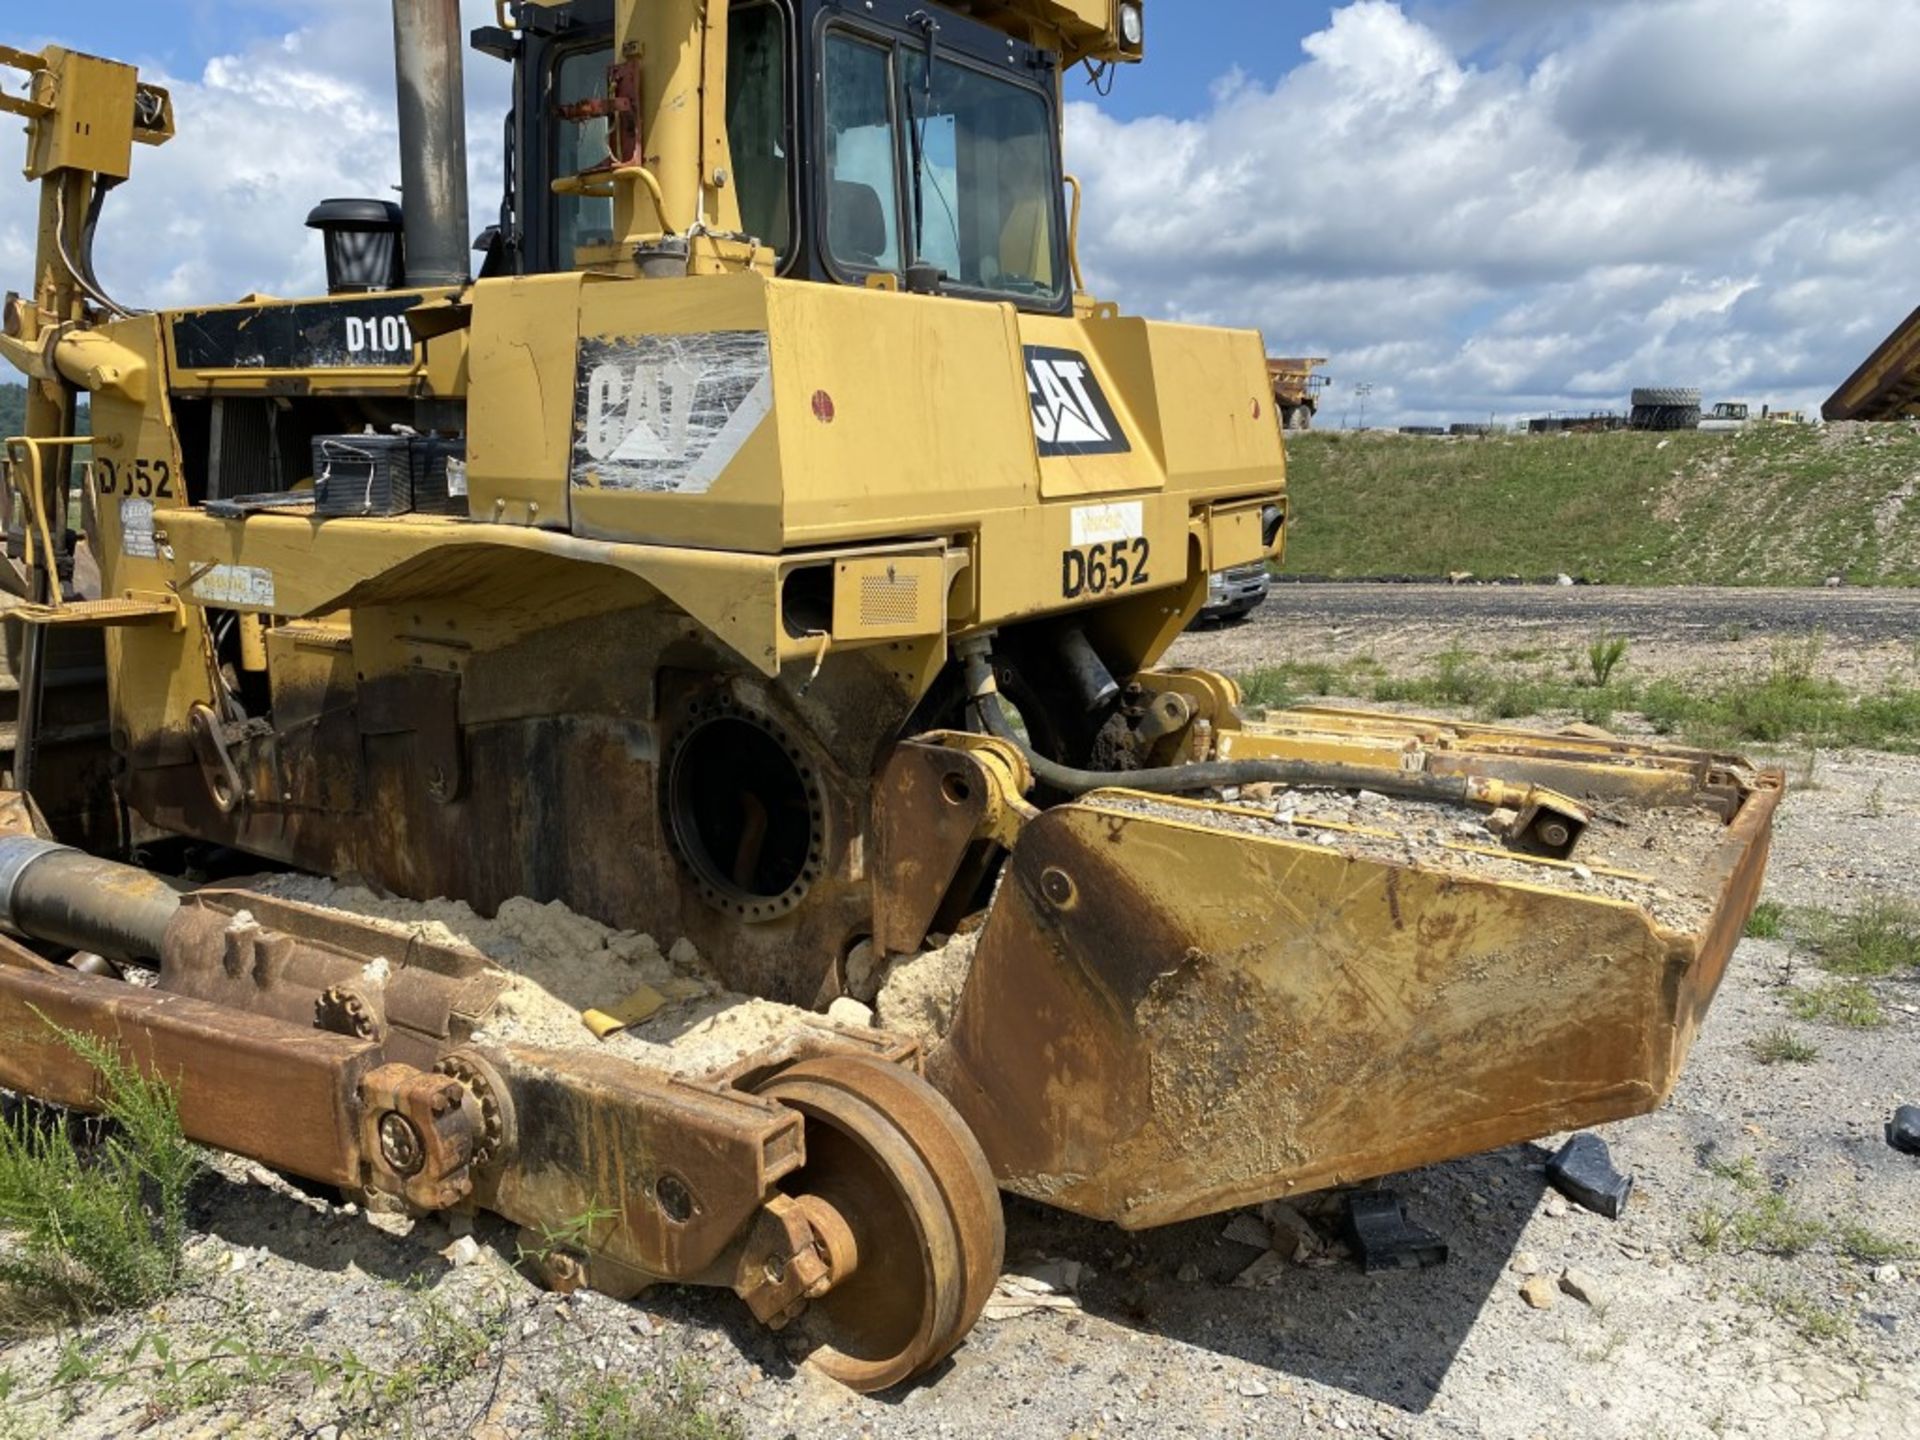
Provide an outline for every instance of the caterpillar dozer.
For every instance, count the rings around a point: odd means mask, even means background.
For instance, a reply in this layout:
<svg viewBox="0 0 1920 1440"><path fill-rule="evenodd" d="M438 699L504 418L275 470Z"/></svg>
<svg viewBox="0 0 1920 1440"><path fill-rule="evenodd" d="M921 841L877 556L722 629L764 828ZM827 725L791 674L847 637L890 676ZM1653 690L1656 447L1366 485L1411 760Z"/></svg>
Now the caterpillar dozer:
<svg viewBox="0 0 1920 1440"><path fill-rule="evenodd" d="M145 314L111 296L91 257L136 152L175 135L173 99L127 66L60 48L0 54L31 83L0 106L24 118L41 202L36 275L7 305L0 351L31 383L28 432L5 442L21 695L11 783L0 809L0 1085L56 1105L98 1108L104 1082L70 1041L87 1035L174 1086L192 1139L411 1214L484 1209L529 1229L544 1279L628 1296L668 1280L730 1289L847 1385L874 1391L922 1376L961 1344L997 1281L1004 1191L1132 1229L1160 1225L1648 1111L1669 1095L1759 889L1781 779L1731 755L1329 707L1253 714L1231 678L1161 664L1221 569L1283 557L1288 513L1283 445L1260 336L1137 318L1088 292L1076 253L1080 194L1061 157L1064 84L1143 57L1138 0L505 0L465 54L456 0L395 0L402 203L336 197L314 211L329 291ZM264 871L353 878L387 897L464 900L484 916L522 897L694 944L727 988L801 1017L744 1055L696 1072L640 1062L582 1026L576 1043L535 1045L493 1024L513 977L469 946L393 930L253 883ZM929 954L951 935L971 943L950 1015L930 1039L815 1020L865 967ZM43 770L38 729L51 638L92 635L104 649L107 764ZM504 205L475 247L468 222L462 77L469 62L513 68ZM100 775L87 803L38 801L67 772Z"/></svg>

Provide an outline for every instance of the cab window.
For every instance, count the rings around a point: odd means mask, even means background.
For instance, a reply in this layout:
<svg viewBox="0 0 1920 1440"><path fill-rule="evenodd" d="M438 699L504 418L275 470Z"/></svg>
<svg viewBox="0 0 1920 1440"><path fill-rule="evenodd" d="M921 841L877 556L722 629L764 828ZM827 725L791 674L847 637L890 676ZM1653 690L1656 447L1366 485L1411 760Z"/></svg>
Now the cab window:
<svg viewBox="0 0 1920 1440"><path fill-rule="evenodd" d="M774 0L736 0L729 13L727 125L744 231L785 258L792 249L788 45L785 13ZM604 118L570 119L563 107L605 98L612 51L606 45L563 54L552 70L548 110L554 144L553 175L576 175L610 161L608 123ZM580 247L612 244L615 211L611 197L555 196L555 256L561 267L572 268Z"/></svg>
<svg viewBox="0 0 1920 1440"><path fill-rule="evenodd" d="M898 171L891 50L831 31L826 40L824 60L826 183L826 239L829 256L841 269L898 272L901 268Z"/></svg>
<svg viewBox="0 0 1920 1440"><path fill-rule="evenodd" d="M557 177L575 175L609 162L608 121L604 118L577 120L565 118L560 108L606 97L610 46L576 50L560 58L553 69L548 110L555 150L552 173ZM614 214L612 198L569 195L556 197L555 259L562 268L573 268L580 247L612 245Z"/></svg>
<svg viewBox="0 0 1920 1440"><path fill-rule="evenodd" d="M791 251L792 221L787 35L783 11L771 0L747 0L730 8L727 127L743 230L785 259Z"/></svg>

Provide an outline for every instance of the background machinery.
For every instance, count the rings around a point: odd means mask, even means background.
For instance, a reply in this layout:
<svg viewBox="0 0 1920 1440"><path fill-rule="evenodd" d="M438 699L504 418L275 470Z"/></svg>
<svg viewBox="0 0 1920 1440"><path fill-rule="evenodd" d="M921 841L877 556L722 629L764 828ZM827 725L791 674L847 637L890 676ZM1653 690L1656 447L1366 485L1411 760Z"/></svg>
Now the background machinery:
<svg viewBox="0 0 1920 1440"><path fill-rule="evenodd" d="M1331 378L1318 372L1328 361L1324 358L1270 358L1268 364L1274 399L1282 429L1286 431L1304 431L1312 428L1323 393L1332 383Z"/></svg>
<svg viewBox="0 0 1920 1440"><path fill-rule="evenodd" d="M1758 891L1780 781L1729 756L1325 709L1251 717L1229 679L1157 664L1206 600L1209 574L1280 556L1288 504L1274 387L1258 335L1134 319L1082 289L1060 140L1062 75L1140 58L1144 16L1134 0L604 0L508 5L473 44L515 70L508 192L471 277L455 0L396 0L403 204L335 198L316 209L332 293L143 314L115 303L91 269L92 238L135 150L173 134L172 102L128 67L62 50L0 56L28 76L29 173L43 195L36 275L7 303L0 351L33 385L26 434L7 440L25 655L14 788L1 805L0 1084L67 1106L97 1104L99 1080L60 1032L91 1034L177 1086L192 1137L413 1212L482 1207L569 1243L540 1262L548 1281L630 1294L662 1280L733 1288L768 1325L798 1328L829 1375L875 1390L921 1375L962 1342L996 1280L1003 1244L999 1191L1142 1228L1648 1110L1668 1094ZM537 1044L497 1026L515 977L477 953L264 892L245 876L274 867L352 876L398 897L557 901L611 924L694 940L730 991L792 1006L793 1022L738 1059L678 1071L580 1027ZM84 804L45 813L36 739L50 636L104 636L110 758ZM914 958L956 933L969 942L947 1023L920 1039L818 1021L859 957ZM83 531L98 587L78 579L66 459L88 445Z"/></svg>
<svg viewBox="0 0 1920 1440"><path fill-rule="evenodd" d="M1900 420L1920 416L1920 310L1916 310L1889 335L1823 406L1822 415L1828 422Z"/></svg>

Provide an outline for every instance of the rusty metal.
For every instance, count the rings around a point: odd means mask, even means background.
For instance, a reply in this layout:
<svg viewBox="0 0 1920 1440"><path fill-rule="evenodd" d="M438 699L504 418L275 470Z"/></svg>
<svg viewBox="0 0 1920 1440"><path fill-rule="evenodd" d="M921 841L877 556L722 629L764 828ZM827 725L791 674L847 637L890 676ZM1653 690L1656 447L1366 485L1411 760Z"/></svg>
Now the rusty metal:
<svg viewBox="0 0 1920 1440"><path fill-rule="evenodd" d="M60 1032L85 1035L118 1050L140 1073L174 1085L183 1129L195 1141L251 1157L268 1166L353 1190L365 1185L367 1170L358 1120L361 1082L381 1064L375 1046L108 979L0 965L0 1085L77 1109L98 1109L100 1077Z"/></svg>
<svg viewBox="0 0 1920 1440"><path fill-rule="evenodd" d="M768 1201L742 1249L732 1286L760 1322L775 1330L783 1329L801 1315L808 1300L817 1298L852 1275L857 1266L857 1243L845 1217L818 1195L797 1200L779 1194Z"/></svg>
<svg viewBox="0 0 1920 1440"><path fill-rule="evenodd" d="M883 1390L923 1373L951 1353L975 1322L997 1278L1004 1255L1004 1225L997 1189L974 1140L950 1105L925 1083L900 1068L845 1056L803 1063L781 1073L761 1091L807 1116L807 1164L789 1179L786 1189L824 1202L851 1232L827 1248L861 1260L809 1305L797 1323L818 1369L858 1390Z"/></svg>
<svg viewBox="0 0 1920 1440"><path fill-rule="evenodd" d="M473 1191L470 1163L483 1127L477 1100L454 1078L422 1072L405 1065L389 1064L374 1071L360 1082L363 1153L378 1156L380 1163L370 1167L368 1188L394 1195L419 1211L445 1210L458 1204Z"/></svg>
<svg viewBox="0 0 1920 1440"><path fill-rule="evenodd" d="M908 954L919 949L956 892L961 905L972 901L971 887L959 883L964 875L976 886L999 850L990 838L994 813L1003 806L1001 787L979 757L937 745L910 742L895 749L875 786L871 840L875 867L873 939L883 954Z"/></svg>
<svg viewBox="0 0 1920 1440"><path fill-rule="evenodd" d="M243 891L203 891L186 898L167 930L162 947L160 985L167 990L293 1023L379 1040L388 1056L423 1069L433 1068L447 1052L465 1044L507 984L507 976L466 946L443 945L333 911Z"/></svg>
<svg viewBox="0 0 1920 1440"><path fill-rule="evenodd" d="M1703 865L1716 901L1700 933L1665 930L1635 905L1384 861L1211 821L1208 806L1164 803L1151 812L1099 799L1053 811L1027 828L985 932L948 1043L929 1058L929 1074L966 1117L1006 1189L1131 1228L1165 1224L1258 1200L1391 1174L1461 1154L1647 1112L1669 1095L1757 892L1779 786L1763 776Z"/></svg>
<svg viewBox="0 0 1920 1440"><path fill-rule="evenodd" d="M469 1091L479 1108L480 1127L473 1146L471 1161L476 1172L486 1172L509 1152L514 1142L515 1123L510 1094L498 1073L479 1055L465 1050L442 1056L436 1067L437 1072L455 1079Z"/></svg>

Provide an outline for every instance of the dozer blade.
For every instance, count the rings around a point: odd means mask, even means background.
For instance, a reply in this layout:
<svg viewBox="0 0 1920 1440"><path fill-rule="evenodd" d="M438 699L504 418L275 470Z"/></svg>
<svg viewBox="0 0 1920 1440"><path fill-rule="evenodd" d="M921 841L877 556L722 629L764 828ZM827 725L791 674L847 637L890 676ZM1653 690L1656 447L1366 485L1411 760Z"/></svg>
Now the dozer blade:
<svg viewBox="0 0 1920 1440"><path fill-rule="evenodd" d="M1316 713L1236 735L1238 755L1322 753L1349 763L1371 750L1378 764L1490 773L1572 795L1594 807L1595 830L1567 862L1506 848L1464 811L1283 796L1277 803L1207 803L1104 791L1043 815L1024 828L985 931L948 1042L930 1058L929 1072L967 1119L1008 1190L1133 1229L1165 1224L1260 1200L1347 1183L1652 1110L1669 1095L1758 894L1782 780L1721 756L1424 721ZM1668 834L1672 842L1629 867L1613 853Z"/></svg>

